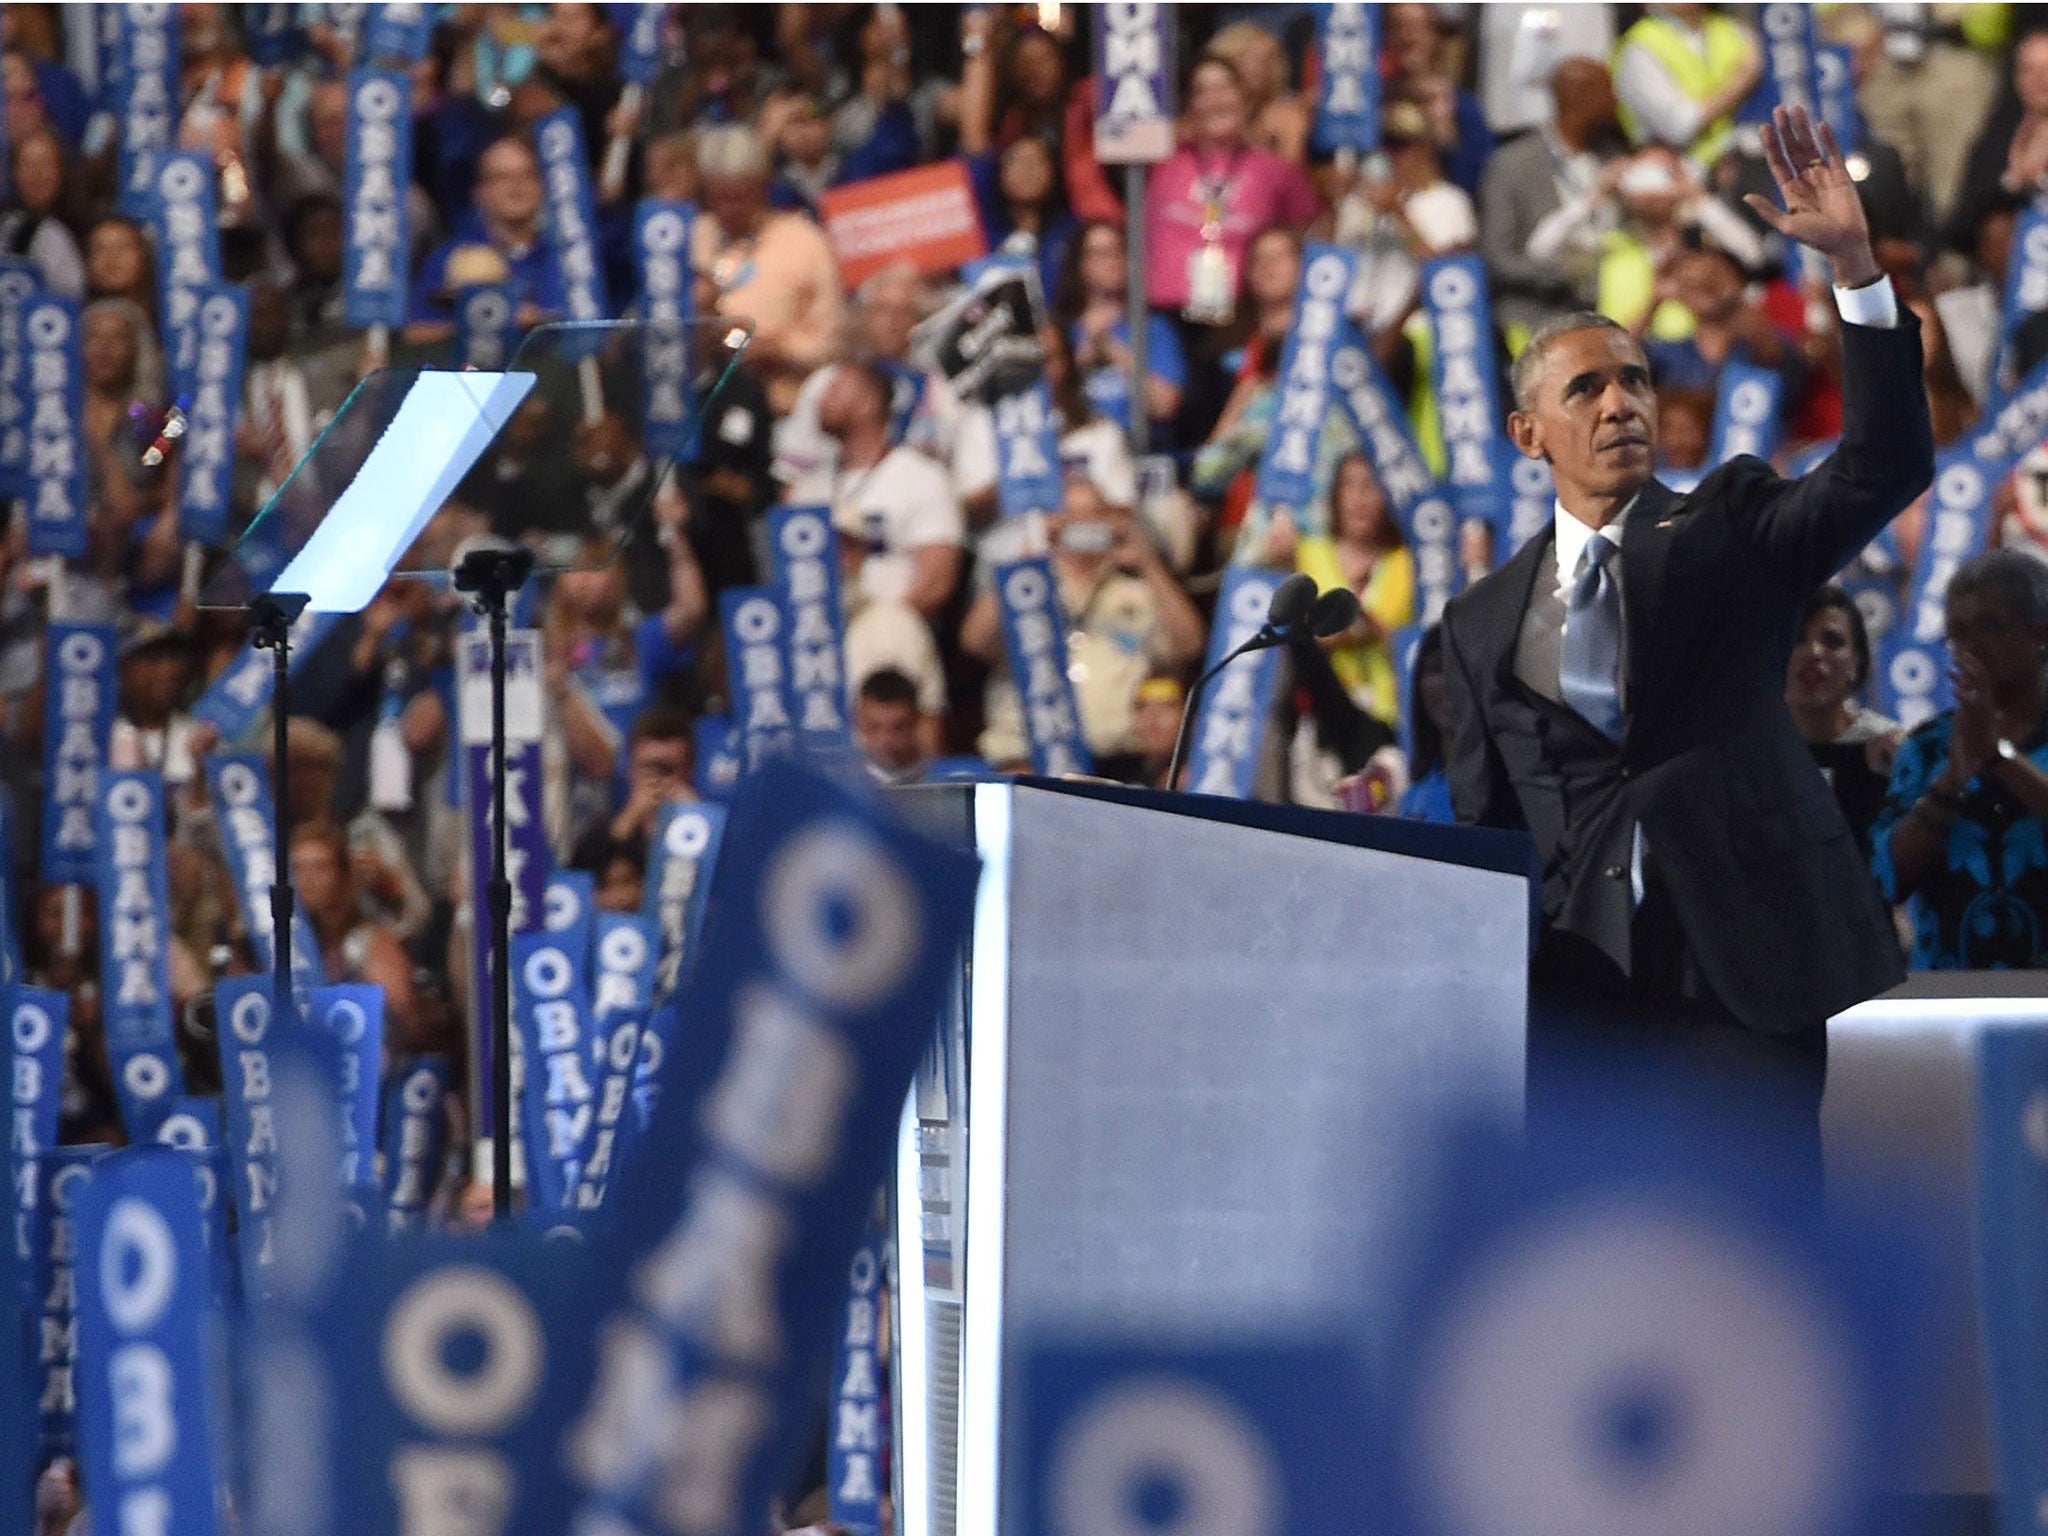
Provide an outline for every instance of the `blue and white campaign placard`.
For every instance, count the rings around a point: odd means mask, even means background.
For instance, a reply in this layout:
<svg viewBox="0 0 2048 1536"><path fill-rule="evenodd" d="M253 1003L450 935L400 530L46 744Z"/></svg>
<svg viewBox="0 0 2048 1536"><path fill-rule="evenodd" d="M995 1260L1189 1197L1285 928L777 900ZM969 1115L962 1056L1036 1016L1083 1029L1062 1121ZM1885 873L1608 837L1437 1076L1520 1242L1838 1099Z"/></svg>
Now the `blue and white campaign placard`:
<svg viewBox="0 0 2048 1536"><path fill-rule="evenodd" d="M1341 1338L1226 1340L1176 1347L1161 1339L1076 1340L1029 1334L1012 1346L1004 1370L1017 1407L1005 1417L1013 1427L1005 1451L1003 1531L1021 1536L1065 1536L1079 1532L1225 1532L1274 1536L1317 1527L1328 1509L1361 1511L1358 1528L1383 1528L1362 1512L1375 1509L1363 1452L1373 1441L1359 1367Z"/></svg>
<svg viewBox="0 0 2048 1536"><path fill-rule="evenodd" d="M235 1252L231 1246L226 1212L233 1180L226 1151L224 1110L218 1097L184 1095L173 1099L166 1115L156 1125L154 1144L181 1152L189 1159L197 1184L213 1293L216 1300L226 1305L239 1300Z"/></svg>
<svg viewBox="0 0 2048 1536"><path fill-rule="evenodd" d="M2048 206L2038 199L2021 210L2012 237L1999 323L1999 345L1994 371L1994 389L2008 377L2014 336L2024 321L2048 307Z"/></svg>
<svg viewBox="0 0 2048 1536"><path fill-rule="evenodd" d="M277 1019L267 977L242 976L223 979L215 988L217 1042L221 1057L225 1135L237 1223L241 1274L251 1295L262 1294L275 1256L273 1230L276 1214L278 1142L272 1063L279 1040L288 1032Z"/></svg>
<svg viewBox="0 0 2048 1536"><path fill-rule="evenodd" d="M1737 456L1748 455L1771 461L1781 443L1784 378L1775 370L1731 359L1723 365L1717 387L1717 398L1708 458L1710 466L1724 465Z"/></svg>
<svg viewBox="0 0 2048 1536"><path fill-rule="evenodd" d="M217 546L226 540L236 458L236 434L246 356L248 295L239 285L216 284L197 290L196 357L190 378L188 423L179 458L179 532L187 541Z"/></svg>
<svg viewBox="0 0 2048 1536"><path fill-rule="evenodd" d="M998 498L1001 514L1007 518L1059 510L1063 502L1064 482L1058 430L1047 385L1041 380L1022 390L997 397L991 404L998 460Z"/></svg>
<svg viewBox="0 0 2048 1536"><path fill-rule="evenodd" d="M111 1150L102 1144L53 1147L35 1162L39 1182L30 1258L38 1299L34 1307L36 1399L45 1456L71 1453L75 1443L77 1401L74 1370L76 1354L76 1205L93 1164Z"/></svg>
<svg viewBox="0 0 2048 1536"><path fill-rule="evenodd" d="M653 1005L657 965L660 955L660 929L657 923L641 915L606 912L596 916L589 997L592 1019L601 1024L614 1013L629 1011L644 1013Z"/></svg>
<svg viewBox="0 0 2048 1536"><path fill-rule="evenodd" d="M1511 501L1507 551L1498 552L1494 564L1501 563L1531 538L1551 526L1555 515L1556 495L1554 478L1548 460L1524 457L1510 445L1509 461Z"/></svg>
<svg viewBox="0 0 2048 1536"><path fill-rule="evenodd" d="M33 556L58 555L72 560L84 557L87 547L87 466L82 424L83 386L78 302L62 296L43 294L26 301L20 315L26 359L28 457L24 473L29 553Z"/></svg>
<svg viewBox="0 0 2048 1536"><path fill-rule="evenodd" d="M1770 120L1774 107L1799 108L1818 116L1819 100L1816 82L1816 38L1813 7L1797 3L1770 3L1758 6L1756 16L1764 36L1766 68L1757 85L1735 114L1738 122L1761 123Z"/></svg>
<svg viewBox="0 0 2048 1536"><path fill-rule="evenodd" d="M652 83L659 70L665 27L670 9L668 4L613 4L608 7L613 26L619 35L619 69L621 77L627 83L644 87Z"/></svg>
<svg viewBox="0 0 2048 1536"><path fill-rule="evenodd" d="M418 63L426 52L431 31L433 7L419 3L380 3L371 7L364 32L362 54L368 60L402 60L408 65Z"/></svg>
<svg viewBox="0 0 2048 1536"><path fill-rule="evenodd" d="M174 151L158 157L149 212L156 231L159 296L168 375L174 397L186 400L194 393L199 344L198 317L201 294L221 281L221 261L216 206L215 170L209 157L194 151Z"/></svg>
<svg viewBox="0 0 2048 1536"><path fill-rule="evenodd" d="M775 592L761 587L729 587L718 595L724 633L733 729L739 742L745 771L754 772L769 761L790 757L797 748L785 653L786 616Z"/></svg>
<svg viewBox="0 0 2048 1536"><path fill-rule="evenodd" d="M1945 628L1945 598L1949 580L1960 565L1987 547L1995 492L2023 456L2048 435L2048 361L2038 365L2018 390L1987 407L1978 424L1965 438L1937 454L1925 530L1907 606L1879 668L1879 708L1911 729L1950 705Z"/></svg>
<svg viewBox="0 0 2048 1536"><path fill-rule="evenodd" d="M245 736L266 712L275 684L275 653L246 642L191 707L194 718L215 727L224 742L235 743ZM289 627L288 671L294 674L340 621L342 615L316 612L308 607Z"/></svg>
<svg viewBox="0 0 2048 1536"><path fill-rule="evenodd" d="M1321 68L1311 141L1317 150L1328 153L1346 149L1360 154L1377 148L1379 140L1380 91L1377 5L1342 0L1317 7L1317 52Z"/></svg>
<svg viewBox="0 0 2048 1536"><path fill-rule="evenodd" d="M306 1023L330 1035L338 1047L339 1078L337 1084L343 1148L340 1176L343 1187L354 1189L375 1184L379 1087L384 1039L385 996L380 985L351 983L311 988Z"/></svg>
<svg viewBox="0 0 2048 1536"><path fill-rule="evenodd" d="M357 327L400 326L408 310L409 246L407 190L412 178L411 82L407 72L363 67L349 74L348 130L343 192L345 239L343 273L346 324Z"/></svg>
<svg viewBox="0 0 2048 1536"><path fill-rule="evenodd" d="M96 1162L80 1190L76 1218L78 1247L77 1386L79 1405L79 1467L84 1496L109 1528L121 1531L217 1536L220 1528L214 1478L218 1446L213 1410L222 1398L208 1377L211 1282L198 1183L190 1160L174 1150L136 1146Z"/></svg>
<svg viewBox="0 0 2048 1536"><path fill-rule="evenodd" d="M59 1126L65 1042L68 1025L69 996L63 991L30 988L16 984L0 989L0 1007L6 1010L10 1117L8 1147L12 1172L13 1220L8 1247L20 1265L16 1278L25 1302L33 1302L33 1233L40 1183L36 1170L38 1160L55 1146Z"/></svg>
<svg viewBox="0 0 2048 1536"><path fill-rule="evenodd" d="M878 1365L886 1267L886 1230L883 1222L873 1216L849 1266L843 1326L836 1342L827 1434L827 1494L832 1523L853 1536L881 1536L880 1491L884 1482L882 1366Z"/></svg>
<svg viewBox="0 0 2048 1536"><path fill-rule="evenodd" d="M382 1179L387 1233L410 1231L421 1227L440 1179L448 1132L447 1098L452 1078L452 1066L447 1056L426 1055L400 1064L387 1080L383 1112Z"/></svg>
<svg viewBox="0 0 2048 1536"><path fill-rule="evenodd" d="M1101 164L1153 163L1167 159L1173 151L1175 124L1174 6L1154 3L1108 3L1095 10L1094 69L1096 111L1092 142L1095 156Z"/></svg>
<svg viewBox="0 0 2048 1536"><path fill-rule="evenodd" d="M158 770L128 770L103 774L96 800L103 1030L123 1121L132 1142L148 1141L174 1096L183 1093L183 1075L177 1053L169 970L170 928L164 783Z"/></svg>
<svg viewBox="0 0 2048 1536"><path fill-rule="evenodd" d="M1280 655L1277 646L1234 659L1212 682L1194 726L1185 787L1191 792L1250 799L1278 682ZM1223 658L1264 627L1274 593L1283 578L1276 572L1240 566L1229 569L1220 592L1204 670L1217 666Z"/></svg>
<svg viewBox="0 0 2048 1536"><path fill-rule="evenodd" d="M1816 86L1820 118L1833 132L1845 155L1855 153L1863 142L1864 130L1855 95L1852 52L1849 46L1823 43L1816 47L1814 57Z"/></svg>
<svg viewBox="0 0 2048 1536"><path fill-rule="evenodd" d="M1356 255L1341 246L1312 242L1303 249L1292 320L1282 351L1277 378L1278 408L1260 461L1254 495L1270 511L1291 510L1298 518L1315 497L1321 435L1334 395L1331 360L1345 327L1343 307L1356 271Z"/></svg>
<svg viewBox="0 0 2048 1536"><path fill-rule="evenodd" d="M2043 1236L2048 1210L2048 1034L2033 1026L1986 1029L1978 1038L1976 1185L1979 1202L1976 1221L1985 1348L2000 1500L2006 1510L2036 1511L2048 1497L2048 1395L2042 1391L2043 1369L2048 1367L2048 1321L2039 1304L2048 1282L2048 1243Z"/></svg>
<svg viewBox="0 0 2048 1536"><path fill-rule="evenodd" d="M663 1101L642 1147L626 1165L595 1273L625 1279L598 1307L596 1380L572 1412L561 1446L583 1524L667 1523L705 1531L742 1530L765 1505L782 1458L809 1430L800 1405L809 1371L843 1322L844 1278L893 1148L904 1094L929 1039L972 907L976 861L903 830L854 793L780 764L751 777L736 801L706 935L704 965L693 971L685 1004L692 1028L677 1040L664 1069Z"/></svg>
<svg viewBox="0 0 2048 1536"><path fill-rule="evenodd" d="M610 314L595 217L595 203L579 111L567 106L538 119L533 128L544 187L548 242L559 276L567 320L587 322L603 319Z"/></svg>
<svg viewBox="0 0 2048 1536"><path fill-rule="evenodd" d="M683 1027L679 1003L671 996L650 1013L642 1029L631 1093L634 1110L633 1128L643 1133L651 1123L660 1098L660 1085L664 1064L672 1044Z"/></svg>
<svg viewBox="0 0 2048 1536"><path fill-rule="evenodd" d="M261 68L272 69L288 63L301 52L305 39L298 25L297 6L293 4L262 3L249 5L243 11L246 48L251 60Z"/></svg>
<svg viewBox="0 0 2048 1536"><path fill-rule="evenodd" d="M634 222L634 253L639 284L640 317L648 330L643 355L643 401L642 442L654 457L681 458L691 449L696 420L691 334L694 300L691 254L695 209L687 202L644 199L637 206ZM657 14L660 8L648 5L637 10Z"/></svg>
<svg viewBox="0 0 2048 1536"><path fill-rule="evenodd" d="M726 808L714 802L671 802L659 812L650 844L643 894L643 914L655 921L661 944L655 983L657 996L665 996L674 990L687 961L693 957L726 820Z"/></svg>
<svg viewBox="0 0 2048 1536"><path fill-rule="evenodd" d="M1405 409L1379 367L1356 324L1347 321L1342 340L1331 356L1331 376L1337 398L1346 408L1375 475L1390 502L1415 564L1418 613L1432 623L1461 585L1458 515L1413 439Z"/></svg>
<svg viewBox="0 0 2048 1536"><path fill-rule="evenodd" d="M1433 337L1431 366L1449 489L1461 522L1479 520L1495 529L1497 545L1509 524L1508 456L1513 452L1503 432L1500 391L1488 284L1482 258L1475 253L1435 258L1424 265L1421 294Z"/></svg>
<svg viewBox="0 0 2048 1536"><path fill-rule="evenodd" d="M550 874L545 889L542 929L558 937L572 955L586 964L594 942L595 908L595 877L591 872L582 870L557 870Z"/></svg>
<svg viewBox="0 0 2048 1536"><path fill-rule="evenodd" d="M1092 766L1068 669L1066 620L1062 611L1053 567L1048 559L1038 558L996 566L993 576L1011 680L1018 693L1024 729L1035 773L1052 777L1089 772Z"/></svg>
<svg viewBox="0 0 2048 1536"><path fill-rule="evenodd" d="M98 802L101 775L106 771L116 703L116 631L109 625L51 623L45 633L44 795L39 872L51 884L89 883L98 874Z"/></svg>
<svg viewBox="0 0 2048 1536"><path fill-rule="evenodd" d="M112 61L113 89L105 99L114 103L117 120L117 208L130 218L146 218L154 195L155 174L160 157L175 146L180 109L180 57L175 7L167 3L138 3L109 8L117 14Z"/></svg>
<svg viewBox="0 0 2048 1536"><path fill-rule="evenodd" d="M1896 1190L1878 1208L1831 1178L1826 1223L1820 1221L1817 1161L1803 1209L1767 1118L1640 1102L1624 1091L1586 1100L1567 1154L1512 1134L1453 1151L1420 1240L1386 1397L1389 1421L1370 1445L1394 1502L1386 1528L1407 1531L1771 1530L1789 1536L1851 1536L1895 1526L1870 1504L1907 1446L1926 1444L1925 1406L1938 1395L1924 1375L1925 1249L1898 1212Z"/></svg>
<svg viewBox="0 0 2048 1536"><path fill-rule="evenodd" d="M543 932L514 935L511 946L515 1014L524 1079L522 1118L529 1197L536 1208L562 1210L576 1182L578 1157L590 1131L597 1101L589 1070L590 1010L587 973L581 960L571 954L559 935Z"/></svg>
<svg viewBox="0 0 2048 1536"><path fill-rule="evenodd" d="M40 270L32 263L20 258L0 258L0 491L10 495L25 494L29 449L30 393L27 348L23 327L25 307L41 290Z"/></svg>
<svg viewBox="0 0 2048 1536"><path fill-rule="evenodd" d="M629 1106L640 1064L642 1038L648 1014L645 1009L616 1010L592 1024L596 1103L590 1126L576 1157L576 1179L567 1201L569 1208L585 1213L601 1208L629 1135L637 1128Z"/></svg>
<svg viewBox="0 0 2048 1536"><path fill-rule="evenodd" d="M850 714L846 686L838 543L828 507L780 507L769 512L768 523L774 583L786 622L785 649L797 741L805 752L829 760L851 752Z"/></svg>
<svg viewBox="0 0 2048 1536"><path fill-rule="evenodd" d="M495 845L491 815L493 754L489 744L463 746L465 761L464 801L468 836L469 875L472 898L470 990L475 1082L481 1086L494 1081L493 992L491 961L492 931L487 896L495 870ZM508 743L506 755L507 801L506 871L511 888L511 933L533 932L542 925L551 862L544 822L544 780L540 742ZM479 1135L495 1134L493 1095L482 1090L475 1094Z"/></svg>
<svg viewBox="0 0 2048 1536"><path fill-rule="evenodd" d="M502 371L516 350L520 336L517 321L518 289L512 284L479 284L459 289L453 299L457 336L456 351L458 366L483 371Z"/></svg>
<svg viewBox="0 0 2048 1536"><path fill-rule="evenodd" d="M264 758L253 754L215 754L202 763L223 852L238 899L243 922L266 973L275 965L275 932L270 895L280 876L280 851L275 847L271 788ZM294 905L291 933L291 965L295 986L302 990L316 983L321 974L319 950L303 910Z"/></svg>

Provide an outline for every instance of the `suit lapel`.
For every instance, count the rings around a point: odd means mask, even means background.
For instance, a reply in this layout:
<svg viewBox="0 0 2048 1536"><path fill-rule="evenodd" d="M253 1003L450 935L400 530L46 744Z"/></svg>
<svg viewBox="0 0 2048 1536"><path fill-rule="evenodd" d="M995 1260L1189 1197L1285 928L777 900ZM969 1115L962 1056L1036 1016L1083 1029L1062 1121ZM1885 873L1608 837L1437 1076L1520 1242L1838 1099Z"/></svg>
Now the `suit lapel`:
<svg viewBox="0 0 2048 1536"><path fill-rule="evenodd" d="M1549 568L1555 537L1554 521L1546 520L1541 532L1529 538L1513 558L1474 590L1475 597L1483 594L1491 600L1488 618L1489 634L1499 646L1494 669L1495 677L1504 687L1513 683L1516 655L1523 623L1542 573Z"/></svg>
<svg viewBox="0 0 2048 1536"><path fill-rule="evenodd" d="M1630 511L1621 545L1623 619L1627 718L1632 722L1644 697L1643 660L1650 647L1636 643L1636 637L1646 635L1660 607L1672 541L1686 504L1683 497L1653 479L1644 487L1637 505Z"/></svg>

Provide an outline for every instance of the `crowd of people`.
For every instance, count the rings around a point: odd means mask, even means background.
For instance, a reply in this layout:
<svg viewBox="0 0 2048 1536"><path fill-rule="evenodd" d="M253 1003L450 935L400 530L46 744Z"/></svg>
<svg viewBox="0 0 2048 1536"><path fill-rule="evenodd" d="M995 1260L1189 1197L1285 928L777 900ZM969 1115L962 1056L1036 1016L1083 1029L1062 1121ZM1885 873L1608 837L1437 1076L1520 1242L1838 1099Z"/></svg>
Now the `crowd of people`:
<svg viewBox="0 0 2048 1536"><path fill-rule="evenodd" d="M829 506L840 544L846 670L857 746L882 783L1028 768L1031 750L989 571L1026 553L1051 559L1080 727L1099 775L1163 788L1187 686L1207 650L1219 581L1235 567L1305 572L1360 597L1358 621L1318 651L1294 652L1264 738L1255 793L1278 801L1449 820L1440 660L1397 509L1348 413L1331 409L1305 504L1269 508L1254 494L1307 241L1352 251L1358 277L1347 300L1434 470L1444 470L1419 280L1432 257L1483 256L1502 365L1545 319L1596 307L1641 339L1659 391L1666 481L1688 485L1705 471L1721 371L1738 361L1778 375L1785 466L1838 429L1840 352L1833 306L1741 196L1770 186L1749 115L1770 59L1751 7L1378 6L1379 148L1369 155L1315 150L1315 8L1246 6L1178 10L1177 139L1135 208L1094 151L1089 7L689 6L664 17L653 84L628 88L620 67L628 6L440 5L413 77L406 321L377 335L346 324L349 7L298 7L302 46L283 63L257 63L244 9L178 6L179 142L214 161L222 276L247 287L251 321L234 471L237 527L280 485L370 368L449 364L464 289L509 284L527 329L564 310L534 123L566 105L581 117L613 309L636 314L632 211L644 197L692 203L697 310L752 323L740 366L712 381L695 452L649 496L627 483L649 463L615 416L563 428L522 416L486 453L428 530L428 565L486 527L577 556L532 595L544 666L545 827L556 864L590 871L600 908L637 911L661 806L715 791L704 725L729 707L718 595L767 579L766 514L777 505ZM96 79L94 24L51 5L2 10L7 168L0 249L80 304L90 547L60 573L9 528L0 612L0 756L13 797L25 977L73 995L64 1136L120 1139L98 1019L94 907L35 877L46 625L54 610L121 626L114 765L160 767L170 789L171 978L193 1083L210 1080L206 989L256 962L201 781L222 736L190 709L246 643L240 616L196 609L173 508L176 461L151 462L170 399L154 228L116 211L117 131ZM2048 765L2041 726L2048 480L2030 460L1999 495L1991 556L1951 594L1960 708L1911 737L1872 708L1873 616L1840 588L1817 594L1787 672L1787 699L1893 900L1912 901L1916 964L2036 964L2048 953L2047 782L2008 767L2001 742ZM447 677L461 606L443 587L396 579L308 654L292 685L286 859L329 977L384 986L389 1054L466 1056L468 889ZM1884 267L1926 338L1926 386L1944 445L2048 352L2048 324L2003 315L2016 232L2048 185L2048 40L2003 6L1834 6L1819 25L1848 58L1861 125L1850 156ZM921 327L958 293L960 274L896 262L848 286L821 208L833 189L954 158L967 168L987 251L1021 258L1037 279L1041 368L1057 415L1064 494L1048 515L1003 516L995 413L934 360ZM1903 515L1867 576L1902 599L1921 556L1923 510ZM1507 556L1478 525L1458 546L1468 577ZM1129 302L1134 251L1148 311L1135 338Z"/></svg>

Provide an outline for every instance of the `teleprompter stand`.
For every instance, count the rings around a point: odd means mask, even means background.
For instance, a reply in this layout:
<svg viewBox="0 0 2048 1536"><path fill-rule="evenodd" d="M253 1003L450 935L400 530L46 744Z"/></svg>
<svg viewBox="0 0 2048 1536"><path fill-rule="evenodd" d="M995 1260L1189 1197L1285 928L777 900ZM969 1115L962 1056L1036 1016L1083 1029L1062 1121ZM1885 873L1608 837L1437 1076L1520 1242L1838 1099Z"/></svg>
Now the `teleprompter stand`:
<svg viewBox="0 0 2048 1536"><path fill-rule="evenodd" d="M491 939L494 1138L493 1143L493 1215L498 1223L512 1219L512 1153L511 982L509 949L512 893L508 869L507 785L506 654L509 601L533 574L537 558L530 548L514 546L469 549L452 569L453 587L470 598L474 610L486 619L491 649L492 875L488 892Z"/></svg>
<svg viewBox="0 0 2048 1536"><path fill-rule="evenodd" d="M272 835L274 853L278 867L269 893L273 933L273 1005L288 1016L296 1015L296 997L292 982L292 935L295 898L289 875L290 865L287 832L289 778L288 725L290 710L290 631L309 603L307 594L267 592L250 599L245 609L253 645L273 652L274 682L272 697L273 754Z"/></svg>

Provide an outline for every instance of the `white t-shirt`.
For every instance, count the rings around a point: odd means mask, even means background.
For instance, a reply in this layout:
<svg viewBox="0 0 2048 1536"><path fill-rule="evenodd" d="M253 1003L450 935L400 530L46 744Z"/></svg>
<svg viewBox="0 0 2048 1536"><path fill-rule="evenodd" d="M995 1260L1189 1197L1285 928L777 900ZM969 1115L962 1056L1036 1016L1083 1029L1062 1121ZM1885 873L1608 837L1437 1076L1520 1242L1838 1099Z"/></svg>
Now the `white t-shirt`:
<svg viewBox="0 0 2048 1536"><path fill-rule="evenodd" d="M1122 432L1107 418L1096 417L1074 430L1063 432L1059 440L1063 466L1086 475L1104 500L1115 507L1134 508L1138 500L1136 465ZM993 414L985 404L975 403L963 408L953 458L953 485L963 501L997 487L998 459Z"/></svg>
<svg viewBox="0 0 2048 1536"><path fill-rule="evenodd" d="M913 550L928 545L961 546L965 541L965 520L946 471L918 451L899 445L868 470L839 470L829 500L836 530L865 550L856 589L857 596L871 602L900 602L908 595L914 575Z"/></svg>
<svg viewBox="0 0 2048 1536"><path fill-rule="evenodd" d="M791 505L819 506L828 502L839 465L839 443L819 426L819 405L835 369L832 364L812 371L801 387L791 411L774 428L772 474ZM945 465L952 458L962 405L948 382L937 373L925 369L923 392L911 415L902 443Z"/></svg>

